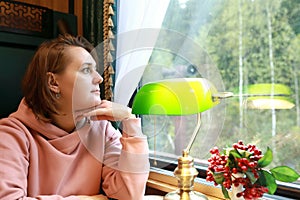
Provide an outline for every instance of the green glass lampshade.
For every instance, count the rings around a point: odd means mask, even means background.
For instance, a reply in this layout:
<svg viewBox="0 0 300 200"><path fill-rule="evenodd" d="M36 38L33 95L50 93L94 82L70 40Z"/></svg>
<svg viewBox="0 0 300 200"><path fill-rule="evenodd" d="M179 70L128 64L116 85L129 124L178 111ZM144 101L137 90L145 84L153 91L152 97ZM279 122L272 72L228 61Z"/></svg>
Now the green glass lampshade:
<svg viewBox="0 0 300 200"><path fill-rule="evenodd" d="M214 94L217 94L217 90L207 79L201 78L177 78L173 79L167 79L155 82L148 83L142 86L136 95L133 102L132 111L134 114L153 115L187 115L199 113L209 109L213 107L219 103L219 99L213 97Z"/></svg>
<svg viewBox="0 0 300 200"><path fill-rule="evenodd" d="M248 108L257 109L290 109L294 107L294 103L292 103L291 97L291 93L290 88L285 85L281 84L267 84L262 83L264 84L257 84L249 85L246 90L245 93L249 96L246 103Z"/></svg>

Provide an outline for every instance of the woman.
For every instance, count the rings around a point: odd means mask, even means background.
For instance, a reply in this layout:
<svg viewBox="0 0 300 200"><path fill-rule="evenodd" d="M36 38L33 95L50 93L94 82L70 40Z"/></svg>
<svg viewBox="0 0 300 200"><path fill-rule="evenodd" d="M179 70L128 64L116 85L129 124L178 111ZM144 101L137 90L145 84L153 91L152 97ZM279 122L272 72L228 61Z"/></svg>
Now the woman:
<svg viewBox="0 0 300 200"><path fill-rule="evenodd" d="M144 192L149 170L147 138L141 133L140 119L131 114L131 108L108 101L100 99L99 84L104 80L96 70L96 62L91 53L93 48L84 38L65 35L43 43L38 49L29 65L22 84L24 97L20 103L18 110L6 118L0 120L0 200L24 199L57 200L61 199L70 200L97 200L111 198L123 200L134 200L143 199ZM107 120L122 121L122 134L111 125Z"/></svg>

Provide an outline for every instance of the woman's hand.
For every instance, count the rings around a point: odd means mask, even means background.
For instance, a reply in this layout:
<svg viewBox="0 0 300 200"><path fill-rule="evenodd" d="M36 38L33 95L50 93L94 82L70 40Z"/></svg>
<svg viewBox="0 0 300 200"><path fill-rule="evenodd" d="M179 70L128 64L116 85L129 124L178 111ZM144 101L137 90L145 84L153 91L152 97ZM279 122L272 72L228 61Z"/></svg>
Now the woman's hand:
<svg viewBox="0 0 300 200"><path fill-rule="evenodd" d="M108 198L106 196L102 195L88 196L80 195L82 196L77 196L81 199L79 200L108 200Z"/></svg>
<svg viewBox="0 0 300 200"><path fill-rule="evenodd" d="M93 120L104 120L117 121L121 121L125 119L131 118L135 118L135 114L134 116L131 112L131 109L128 107L120 104L105 100L102 100L101 104L94 110L87 113L83 114L83 116L92 118L90 119Z"/></svg>

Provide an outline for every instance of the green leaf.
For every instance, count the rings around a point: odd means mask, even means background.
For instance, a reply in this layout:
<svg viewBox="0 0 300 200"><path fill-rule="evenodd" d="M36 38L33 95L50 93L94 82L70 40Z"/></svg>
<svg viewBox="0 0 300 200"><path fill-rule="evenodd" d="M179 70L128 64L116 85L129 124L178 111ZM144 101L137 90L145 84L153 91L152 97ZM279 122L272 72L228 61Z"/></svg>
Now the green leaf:
<svg viewBox="0 0 300 200"><path fill-rule="evenodd" d="M235 150L231 150L229 153L229 157L231 155L235 158L242 158L242 156L238 151L234 149Z"/></svg>
<svg viewBox="0 0 300 200"><path fill-rule="evenodd" d="M230 199L230 197L227 190L226 189L222 184L222 191L223 195L226 199Z"/></svg>
<svg viewBox="0 0 300 200"><path fill-rule="evenodd" d="M245 172L247 177L249 178L252 184L254 184L257 180L254 176L254 174L252 172L248 171L246 172Z"/></svg>
<svg viewBox="0 0 300 200"><path fill-rule="evenodd" d="M287 166L279 166L270 170L272 174L275 178L277 180L285 182L293 182L297 180L300 176L295 170Z"/></svg>
<svg viewBox="0 0 300 200"><path fill-rule="evenodd" d="M223 173L213 173L213 176L216 183L221 184L223 183L224 179Z"/></svg>
<svg viewBox="0 0 300 200"><path fill-rule="evenodd" d="M245 151L244 154L245 158L248 158L254 154L247 151Z"/></svg>
<svg viewBox="0 0 300 200"><path fill-rule="evenodd" d="M273 155L272 150L268 147L266 152L262 158L258 160L258 166L262 168L267 166L271 163L273 159Z"/></svg>
<svg viewBox="0 0 300 200"><path fill-rule="evenodd" d="M259 184L268 188L268 193L270 194L274 194L277 189L277 184L275 179L272 174L268 172L265 170L262 170L258 171L259 175L259 179L257 181Z"/></svg>

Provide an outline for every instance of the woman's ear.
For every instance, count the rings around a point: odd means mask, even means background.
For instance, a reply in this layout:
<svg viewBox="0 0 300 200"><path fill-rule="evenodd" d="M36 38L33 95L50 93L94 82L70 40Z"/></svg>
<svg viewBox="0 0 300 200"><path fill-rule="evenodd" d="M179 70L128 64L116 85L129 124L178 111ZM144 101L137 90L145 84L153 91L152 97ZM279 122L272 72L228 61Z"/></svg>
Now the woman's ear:
<svg viewBox="0 0 300 200"><path fill-rule="evenodd" d="M48 81L47 79L49 89L56 94L59 93L60 93L59 84L57 80L56 81L56 77L55 74L51 72L47 72L47 77Z"/></svg>

